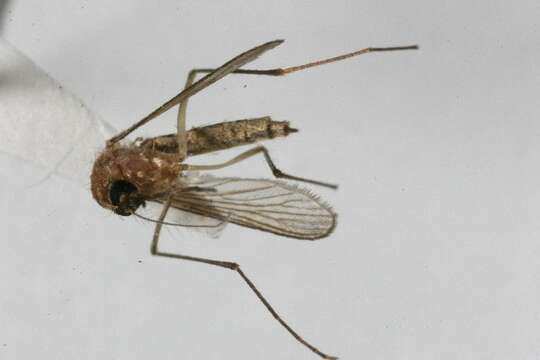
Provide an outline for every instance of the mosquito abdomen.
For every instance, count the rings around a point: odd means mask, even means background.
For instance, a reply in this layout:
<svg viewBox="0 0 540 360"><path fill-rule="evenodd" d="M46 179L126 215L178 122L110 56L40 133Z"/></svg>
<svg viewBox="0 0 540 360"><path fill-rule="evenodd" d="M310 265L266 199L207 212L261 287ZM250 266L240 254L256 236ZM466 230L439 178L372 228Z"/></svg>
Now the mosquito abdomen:
<svg viewBox="0 0 540 360"><path fill-rule="evenodd" d="M193 128L187 132L187 143L188 155L192 156L226 149L242 145L250 144L258 141L287 136L289 134L297 131L296 129L289 127L289 121L274 121L268 116L264 117L239 120L219 123L203 127ZM147 139L142 142L141 146L149 146L158 151L169 153L176 153L178 149L176 133Z"/></svg>

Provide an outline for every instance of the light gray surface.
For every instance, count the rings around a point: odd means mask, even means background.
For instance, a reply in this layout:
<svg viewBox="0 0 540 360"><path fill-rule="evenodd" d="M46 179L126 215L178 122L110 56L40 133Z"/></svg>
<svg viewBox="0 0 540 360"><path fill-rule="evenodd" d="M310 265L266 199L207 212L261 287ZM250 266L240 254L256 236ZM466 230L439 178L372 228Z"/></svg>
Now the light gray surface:
<svg viewBox="0 0 540 360"><path fill-rule="evenodd" d="M270 39L285 38L287 42L256 62L257 68L290 65L367 46L420 44L421 52L372 55L282 78L229 77L191 101L188 116L191 125L266 114L291 121L302 132L267 144L283 170L341 184L338 193L317 189L340 213L338 229L330 238L312 243L283 239L230 225L217 241L179 230L166 231L163 245L167 250L238 261L270 300L297 330L321 349L344 359L532 359L540 357L540 222L538 94L540 89L539 4L533 1L506 2L460 1L450 3L421 1L307 2L228 1L227 5L208 1L161 1L158 6L146 1L24 1L13 1L3 26L5 37L86 102L88 106L119 128L129 125L177 92L191 66L216 66L245 49ZM315 359L276 324L233 272L150 257L148 251L152 228L147 224L110 215L93 203L88 191L56 177L33 189L21 187L40 178L42 171L1 156L0 211L4 226L0 256L0 357L7 359L229 359ZM222 173L243 176L270 176L262 161L255 159ZM173 115L169 113L140 135L173 130ZM231 156L235 151L204 159L210 163Z"/></svg>

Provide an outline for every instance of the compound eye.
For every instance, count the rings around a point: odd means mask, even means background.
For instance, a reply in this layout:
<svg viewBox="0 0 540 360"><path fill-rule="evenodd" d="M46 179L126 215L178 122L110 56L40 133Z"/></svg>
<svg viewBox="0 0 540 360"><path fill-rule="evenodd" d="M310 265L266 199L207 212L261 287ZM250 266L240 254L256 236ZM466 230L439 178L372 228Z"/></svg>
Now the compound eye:
<svg viewBox="0 0 540 360"><path fill-rule="evenodd" d="M120 205L121 198L126 195L128 195L137 191L137 189L134 185L129 182L122 180L117 180L112 183L109 193L109 197L112 205L116 206Z"/></svg>

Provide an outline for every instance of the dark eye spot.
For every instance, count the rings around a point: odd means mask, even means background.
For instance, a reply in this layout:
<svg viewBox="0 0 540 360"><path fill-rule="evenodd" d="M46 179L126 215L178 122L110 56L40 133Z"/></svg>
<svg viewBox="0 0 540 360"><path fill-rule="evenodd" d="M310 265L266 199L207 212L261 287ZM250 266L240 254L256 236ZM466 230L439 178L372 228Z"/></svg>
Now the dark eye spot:
<svg viewBox="0 0 540 360"><path fill-rule="evenodd" d="M137 189L134 185L129 182L122 180L117 180L112 183L109 193L109 197L112 205L116 206L120 205L120 200L123 195L127 195L133 193L137 191Z"/></svg>

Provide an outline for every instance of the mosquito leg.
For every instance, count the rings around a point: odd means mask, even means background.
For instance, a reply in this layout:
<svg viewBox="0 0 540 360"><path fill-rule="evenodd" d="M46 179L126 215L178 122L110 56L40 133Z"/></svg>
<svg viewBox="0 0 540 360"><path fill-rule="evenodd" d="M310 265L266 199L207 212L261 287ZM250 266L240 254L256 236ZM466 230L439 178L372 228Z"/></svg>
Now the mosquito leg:
<svg viewBox="0 0 540 360"><path fill-rule="evenodd" d="M181 161L187 157L187 143L186 120L186 114L187 106L189 98L187 98L179 103L177 119L177 132L178 154L179 158ZM196 72L190 71L187 78L184 88L188 88L192 85L194 81L196 76Z"/></svg>
<svg viewBox="0 0 540 360"><path fill-rule="evenodd" d="M261 70L251 69L238 69L230 73L237 74L263 75L272 76L281 76L314 67L344 60L353 57L368 53L375 52L401 51L404 50L417 50L419 49L418 45L412 45L408 46L388 47L370 47L333 57L319 60L296 66L281 68L277 68ZM191 70L189 74L194 77L196 73L210 73L215 70L211 68L199 68Z"/></svg>
<svg viewBox="0 0 540 360"><path fill-rule="evenodd" d="M263 44L245 52L232 59L218 68L214 69L197 69L193 72L199 72L208 73L207 75L191 85L136 123L109 139L107 143L110 145L117 142L125 137L138 128L144 125L156 117L169 110L230 73L279 76L317 66L339 61L366 53L407 50L414 50L418 49L418 45L379 48L375 47L371 47L329 58L315 61L297 66L264 70L259 70L239 69L244 65L254 60L263 53L281 44L284 40L277 40Z"/></svg>
<svg viewBox="0 0 540 360"><path fill-rule="evenodd" d="M324 359L337 359L337 357L331 356L324 353L309 343L301 336L291 328L288 324L274 309L254 284L245 274L237 263L225 261L202 258L183 255L164 252L159 251L158 246L159 237L164 220L171 204L170 197L164 204L164 206L157 223L155 229L151 246L151 254L157 256L203 263L213 265L232 270L237 272L266 308L277 321L298 341L312 351Z"/></svg>
<svg viewBox="0 0 540 360"><path fill-rule="evenodd" d="M336 189L339 187L335 184L331 184L315 180L295 176L285 173L279 169L277 167L272 160L268 151L264 146L259 146L252 149L248 150L225 162L220 164L210 165L198 165L182 164L185 170L197 171L216 170L224 168L233 165L262 152L267 164L276 178L281 178L303 182L309 183L320 186Z"/></svg>
<svg viewBox="0 0 540 360"><path fill-rule="evenodd" d="M416 44L409 46L387 47L372 47L366 48L334 57L323 59L300 65L282 68L278 68L262 70L248 69L237 69L229 73L236 74L261 75L272 76L281 76L310 68L343 60L363 54L373 52L399 51L404 50L415 50L419 48ZM186 127L185 122L188 98L187 97L179 103L179 108L177 122L178 134L177 132L178 152L180 159L185 159L187 155ZM195 68L190 71L186 80L185 89L189 88L193 84L198 73L213 73L217 69L209 68ZM269 164L272 162L267 160Z"/></svg>
<svg viewBox="0 0 540 360"><path fill-rule="evenodd" d="M107 141L107 145L109 146L121 140L138 128L146 124L153 119L179 104L183 101L199 92L222 78L237 69L254 60L265 52L283 43L283 40L275 40L258 46L247 51L235 57L182 91L146 116L126 129L122 131Z"/></svg>

